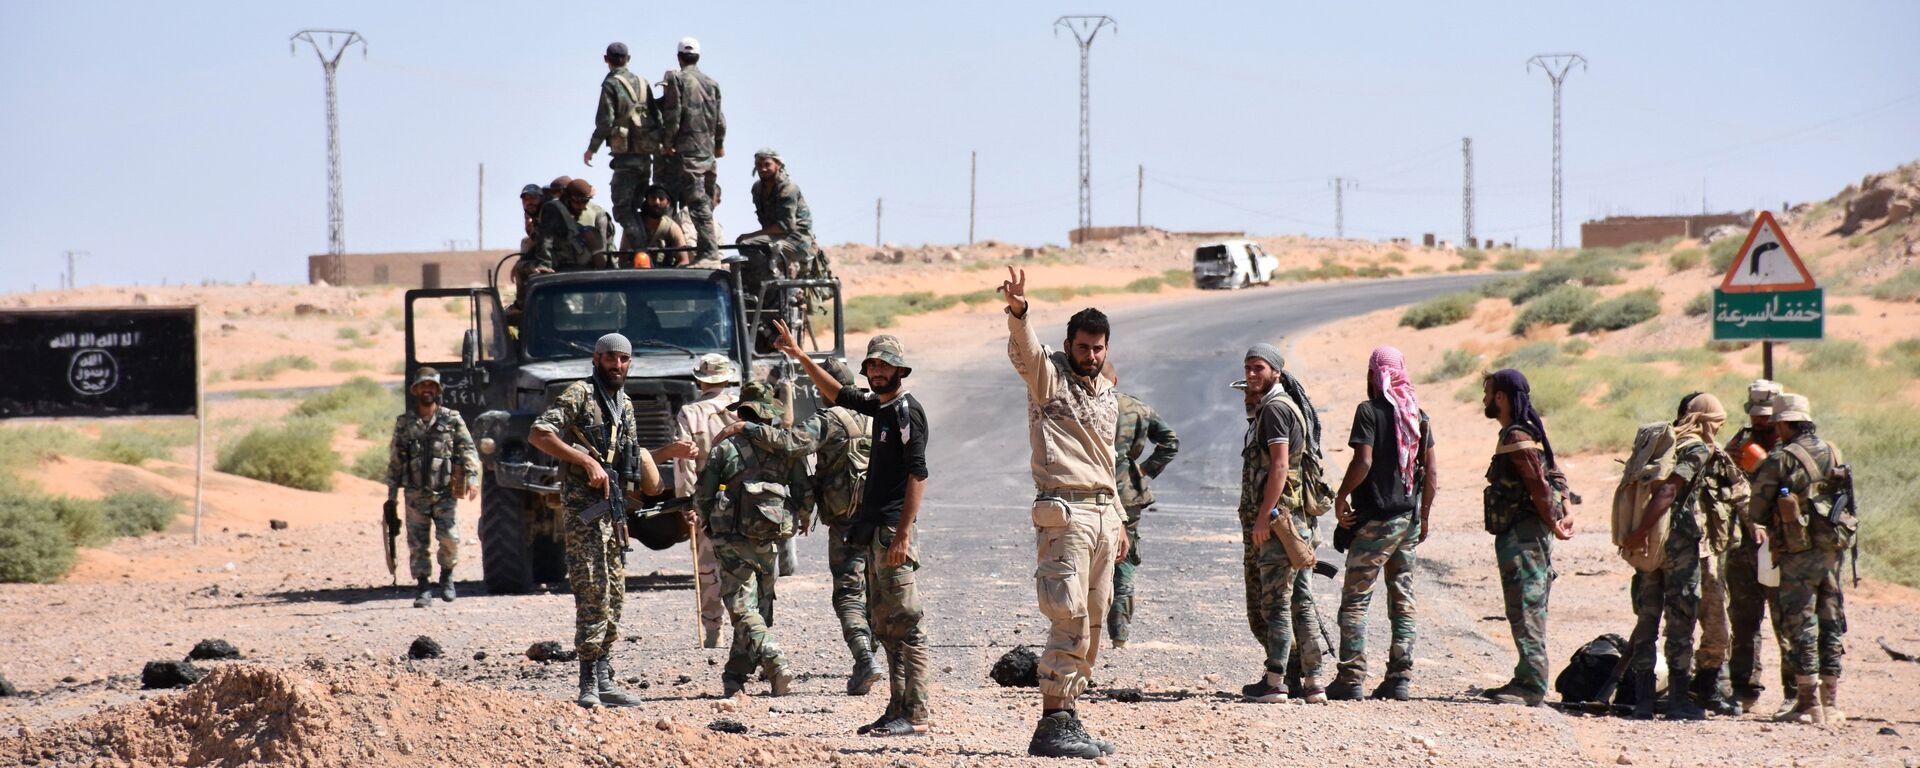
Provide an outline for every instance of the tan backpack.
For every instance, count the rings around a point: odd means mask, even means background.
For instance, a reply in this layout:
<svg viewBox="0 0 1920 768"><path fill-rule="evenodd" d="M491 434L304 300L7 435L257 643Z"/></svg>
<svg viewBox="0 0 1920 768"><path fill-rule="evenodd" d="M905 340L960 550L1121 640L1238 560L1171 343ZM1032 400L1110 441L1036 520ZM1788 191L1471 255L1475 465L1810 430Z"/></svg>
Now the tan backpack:
<svg viewBox="0 0 1920 768"><path fill-rule="evenodd" d="M1614 495L1612 521L1612 540L1623 558L1639 572L1656 571L1664 564L1668 525L1656 523L1652 525L1642 547L1630 549L1625 544L1627 538L1647 521L1648 507L1655 490L1670 477L1675 466L1679 448L1686 443L1677 440L1672 424L1663 421L1643 425L1637 430L1630 455L1623 462L1623 473ZM1699 478L1695 479L1668 509L1683 508Z"/></svg>

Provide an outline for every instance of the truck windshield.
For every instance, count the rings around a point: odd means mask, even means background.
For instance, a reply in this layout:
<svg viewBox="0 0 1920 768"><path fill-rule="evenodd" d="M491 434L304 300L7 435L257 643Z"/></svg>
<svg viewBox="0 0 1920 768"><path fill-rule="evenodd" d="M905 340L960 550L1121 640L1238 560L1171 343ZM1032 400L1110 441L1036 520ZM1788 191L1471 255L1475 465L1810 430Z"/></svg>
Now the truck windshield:
<svg viewBox="0 0 1920 768"><path fill-rule="evenodd" d="M734 335L734 315L730 297L718 281L676 279L610 282L544 287L533 296L523 341L530 359L550 359L588 356L600 335L620 331L634 343L636 354L661 353L686 354L672 346L683 347L697 354L709 352L731 353ZM648 340L674 346L648 345Z"/></svg>

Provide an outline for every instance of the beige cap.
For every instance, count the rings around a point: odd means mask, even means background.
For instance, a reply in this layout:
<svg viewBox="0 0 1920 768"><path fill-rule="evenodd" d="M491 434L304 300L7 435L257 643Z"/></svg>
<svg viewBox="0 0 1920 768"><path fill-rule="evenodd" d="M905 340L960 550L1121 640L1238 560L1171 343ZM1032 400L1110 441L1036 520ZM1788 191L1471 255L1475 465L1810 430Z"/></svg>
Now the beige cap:
<svg viewBox="0 0 1920 768"><path fill-rule="evenodd" d="M713 384L728 383L736 380L737 376L734 364L729 358L718 353L707 353L699 358L693 372L694 379L702 383Z"/></svg>
<svg viewBox="0 0 1920 768"><path fill-rule="evenodd" d="M1783 392L1783 388L1779 383L1764 379L1759 379L1749 383L1747 391L1746 412L1751 416L1770 416L1773 412L1772 400Z"/></svg>
<svg viewBox="0 0 1920 768"><path fill-rule="evenodd" d="M1809 401L1805 396L1788 393L1782 393L1774 398L1770 404L1772 411L1772 419L1773 423L1813 422Z"/></svg>

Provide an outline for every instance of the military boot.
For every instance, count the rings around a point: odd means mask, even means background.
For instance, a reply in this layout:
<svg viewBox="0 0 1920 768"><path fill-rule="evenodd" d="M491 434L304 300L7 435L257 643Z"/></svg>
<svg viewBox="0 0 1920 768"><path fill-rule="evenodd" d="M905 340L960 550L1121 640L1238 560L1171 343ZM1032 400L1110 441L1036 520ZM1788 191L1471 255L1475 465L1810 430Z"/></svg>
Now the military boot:
<svg viewBox="0 0 1920 768"><path fill-rule="evenodd" d="M1791 706L1774 715L1775 722L1792 722L1806 724L1820 724L1825 722L1819 679L1811 675L1799 675L1796 679L1796 695Z"/></svg>
<svg viewBox="0 0 1920 768"><path fill-rule="evenodd" d="M1825 724L1837 724L1845 722L1846 718L1845 713L1838 708L1837 703L1839 676L1835 675L1822 675L1820 679L1820 697Z"/></svg>
<svg viewBox="0 0 1920 768"><path fill-rule="evenodd" d="M1077 709L1069 711L1074 721L1076 729L1098 748L1103 755L1112 755L1117 753L1117 746L1111 742L1094 737L1085 729L1084 724L1078 716Z"/></svg>
<svg viewBox="0 0 1920 768"><path fill-rule="evenodd" d="M1695 678L1694 690L1699 704L1710 713L1720 716L1735 716L1741 713L1742 708L1729 697L1721 667L1700 669Z"/></svg>
<svg viewBox="0 0 1920 768"><path fill-rule="evenodd" d="M769 668L766 672L771 691L770 695L776 697L787 696L790 692L794 676L785 664Z"/></svg>
<svg viewBox="0 0 1920 768"><path fill-rule="evenodd" d="M608 657L604 656L596 662L595 669L596 688L600 702L608 707L626 707L637 706L643 703L641 699L619 688L615 682Z"/></svg>
<svg viewBox="0 0 1920 768"><path fill-rule="evenodd" d="M705 628L701 647L710 649L719 647L721 629L717 626Z"/></svg>
<svg viewBox="0 0 1920 768"><path fill-rule="evenodd" d="M441 592L441 599L447 602L453 602L457 597L455 583L450 569L443 569L440 573L440 577L439 584Z"/></svg>
<svg viewBox="0 0 1920 768"><path fill-rule="evenodd" d="M1633 713L1633 718L1639 720L1652 720L1655 714L1657 681L1655 672L1651 669L1633 671L1635 690L1635 701Z"/></svg>
<svg viewBox="0 0 1920 768"><path fill-rule="evenodd" d="M1669 669L1668 700L1665 716L1667 720L1682 720L1697 721L1706 719L1706 712L1692 700L1691 672L1685 669Z"/></svg>
<svg viewBox="0 0 1920 768"><path fill-rule="evenodd" d="M417 608L425 608L429 607L433 598L432 585L426 577L420 577L417 581L417 589L418 593L412 605Z"/></svg>
<svg viewBox="0 0 1920 768"><path fill-rule="evenodd" d="M1410 699L1408 677L1388 677L1371 693L1370 698L1375 699L1398 701L1406 701Z"/></svg>
<svg viewBox="0 0 1920 768"><path fill-rule="evenodd" d="M1334 683L1328 686L1326 690L1326 695L1329 700L1340 701L1350 701L1362 699L1364 695L1362 685L1358 682L1342 681L1337 679Z"/></svg>
<svg viewBox="0 0 1920 768"><path fill-rule="evenodd" d="M723 674L723 698L731 698L743 691L746 684L746 679L742 676L737 676L729 674Z"/></svg>
<svg viewBox="0 0 1920 768"><path fill-rule="evenodd" d="M602 702L599 695L595 676L596 662L584 659L580 659L579 663L577 704L584 708L593 708L601 706Z"/></svg>
<svg viewBox="0 0 1920 768"><path fill-rule="evenodd" d="M1102 752L1081 727L1071 711L1061 710L1041 717L1029 745L1028 754L1039 757L1068 757L1086 759L1096 759L1102 756Z"/></svg>
<svg viewBox="0 0 1920 768"><path fill-rule="evenodd" d="M1317 677L1307 676L1302 678L1300 687L1301 691L1295 698L1309 704L1322 704L1328 702L1328 695L1326 690L1319 682Z"/></svg>
<svg viewBox="0 0 1920 768"><path fill-rule="evenodd" d="M854 666L848 678L846 690L849 696L864 696L871 690L872 686L884 676L875 662L874 651L870 643L862 642L854 646Z"/></svg>

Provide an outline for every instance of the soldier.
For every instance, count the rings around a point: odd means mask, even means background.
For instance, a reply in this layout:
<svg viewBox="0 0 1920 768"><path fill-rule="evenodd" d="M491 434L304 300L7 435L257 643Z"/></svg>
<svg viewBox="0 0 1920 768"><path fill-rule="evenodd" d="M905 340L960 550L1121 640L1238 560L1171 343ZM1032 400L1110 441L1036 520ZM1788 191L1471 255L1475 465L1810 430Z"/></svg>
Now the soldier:
<svg viewBox="0 0 1920 768"><path fill-rule="evenodd" d="M1694 658L1693 635L1697 619L1703 614L1703 572L1717 561L1711 555L1713 522L1732 518L1733 499L1746 496L1745 480L1713 440L1727 415L1716 397L1698 391L1681 400L1680 417L1673 423L1675 461L1671 472L1651 494L1642 524L1622 541L1624 550L1642 550L1654 525L1667 521L1668 529L1661 568L1635 573L1632 591L1638 619L1631 640L1636 697L1635 718L1653 719L1656 701L1655 645L1663 613L1666 621L1665 654L1669 667L1667 716L1668 720L1703 720L1707 714L1692 700L1691 669Z"/></svg>
<svg viewBox="0 0 1920 768"><path fill-rule="evenodd" d="M800 361L825 400L844 410L870 418L871 442L865 481L855 501L834 503L856 506L843 534L836 532L834 545L853 549L844 562L846 570L862 569L872 633L887 651L891 695L886 709L876 721L860 728L858 733L882 737L923 735L929 731L927 638L920 625L923 615L916 584L919 567L917 519L927 477L926 448L929 439L925 410L902 385L912 370L905 359L903 343L889 334L871 338L861 368L873 392L864 394L851 386L850 377L833 375L805 355L784 324L774 320L777 349ZM822 469L831 466L834 431L828 430L822 444ZM855 606L840 604L842 572L837 567L835 599L844 623ZM848 686L851 693L862 672L858 664ZM828 484L821 493L841 494Z"/></svg>
<svg viewBox="0 0 1920 768"><path fill-rule="evenodd" d="M609 655L617 639L625 589L623 529L610 513L583 520L581 514L622 491L612 485L605 467L614 463L618 447L634 439L636 426L632 404L624 388L633 347L626 337L615 332L599 337L594 347L592 377L570 384L534 422L527 439L530 445L564 462L561 497L566 511L565 540L568 580L576 605L575 642L580 664L576 703L583 707L638 705L640 700L614 685ZM641 462L651 465L652 457L642 455Z"/></svg>
<svg viewBox="0 0 1920 768"><path fill-rule="evenodd" d="M1837 705L1846 623L1840 573L1841 555L1856 534L1857 521L1850 509L1837 507L1834 494L1851 488L1835 486L1844 463L1839 446L1818 438L1807 397L1785 393L1773 399L1771 422L1777 445L1755 472L1750 503L1750 518L1764 530L1754 532L1761 543L1770 547L1780 567L1780 617L1792 651L1787 661L1795 675L1795 700L1775 716L1774 720L1807 723L1841 723L1846 717Z"/></svg>
<svg viewBox="0 0 1920 768"><path fill-rule="evenodd" d="M695 230L698 248L696 261L717 258L719 242L712 215L716 160L725 156L726 127L719 86L696 66L701 56L699 41L688 36L679 42L676 53L681 68L663 74L663 94L660 105L664 156L659 173L680 204L686 207Z"/></svg>
<svg viewBox="0 0 1920 768"><path fill-rule="evenodd" d="M1412 589L1416 547L1430 532L1429 518L1438 483L1428 416L1420 407L1401 352L1392 346L1377 347L1370 357L1367 378L1368 399L1357 407L1348 442L1355 451L1336 495L1336 517L1341 528L1351 531L1339 614L1340 644L1337 680L1327 689L1330 700L1359 700L1366 673L1365 630L1373 587L1384 568L1392 640L1385 678L1371 694L1372 698L1406 701L1416 635L1416 602Z"/></svg>
<svg viewBox="0 0 1920 768"><path fill-rule="evenodd" d="M607 144L611 154L609 166L613 172L610 182L614 218L621 227L620 250L635 250L642 247L645 231L640 220L641 196L651 180L651 157L646 150L647 115L652 111L653 93L646 81L626 69L630 53L623 42L609 44L603 59L609 70L601 85L593 132L583 160L588 166L603 143Z"/></svg>
<svg viewBox="0 0 1920 768"><path fill-rule="evenodd" d="M803 455L783 456L753 447L748 439L731 435L716 445L700 475L693 499L702 531L712 542L719 568L722 595L735 630L723 674L723 695L730 697L742 691L755 668L761 670L770 683L772 696L788 695L793 677L786 659L771 635L769 616L776 595L778 541L811 529L812 492ZM760 425L777 425L783 411L763 382L747 382L742 388L740 401L730 406L740 419Z"/></svg>
<svg viewBox="0 0 1920 768"><path fill-rule="evenodd" d="M1242 689L1249 699L1264 703L1285 702L1289 696L1285 682L1290 654L1298 650L1301 674L1300 697L1310 703L1326 702L1326 690L1320 685L1326 649L1322 647L1317 613L1303 584L1316 562L1314 520L1304 506L1303 464L1308 454L1318 455L1319 418L1300 380L1284 370L1284 358L1274 345L1262 343L1249 348L1243 358L1247 394L1255 403L1243 443L1240 518L1243 535L1243 561L1248 577L1248 608L1250 624L1266 653L1264 677Z"/></svg>
<svg viewBox="0 0 1920 768"><path fill-rule="evenodd" d="M1116 388L1117 422L1115 438L1116 476L1120 504L1125 514L1125 531L1128 541L1127 556L1115 563L1113 577L1113 600L1106 621L1113 648L1125 648L1134 606L1134 575L1141 561L1139 523L1143 513L1156 501L1148 481L1160 475L1178 453L1178 435L1156 411L1133 395L1117 390L1117 370L1110 362L1105 370L1108 380ZM1150 443L1154 449L1141 459Z"/></svg>
<svg viewBox="0 0 1920 768"><path fill-rule="evenodd" d="M739 236L735 242L744 246L758 246L742 249L753 265L753 283L774 277L791 278L809 272L815 248L811 232L812 223L810 209L800 189L787 173L784 161L774 149L764 148L755 153L755 171L758 178L750 190L760 228Z"/></svg>
<svg viewBox="0 0 1920 768"><path fill-rule="evenodd" d="M737 420L731 407L737 400L734 384L739 380L733 362L724 355L709 352L698 360L692 374L700 395L681 407L675 418L675 442L655 453L654 457L673 461L675 497L693 497L696 482L723 430ZM703 648L717 648L726 611L719 584L719 572L712 541L696 531L697 585L700 619L703 629ZM695 511L686 512L690 524L694 522Z"/></svg>
<svg viewBox="0 0 1920 768"><path fill-rule="evenodd" d="M579 230L582 250L590 256L588 264L594 268L604 268L610 265L608 257L602 253L612 247L614 232L613 219L605 209L591 201L595 191L591 184L584 179L577 179L570 183L567 195L568 209L574 213Z"/></svg>
<svg viewBox="0 0 1920 768"><path fill-rule="evenodd" d="M481 468L474 441L459 413L439 407L442 388L439 372L430 366L418 369L409 388L414 407L396 418L392 434L386 478L389 505L395 502L401 487L407 488L405 521L410 557L410 570L417 584L416 608L427 608L431 600L429 541L438 541L441 599L451 603L457 596L452 574L458 559L457 498L475 499Z"/></svg>
<svg viewBox="0 0 1920 768"><path fill-rule="evenodd" d="M544 190L537 184L528 184L522 188L519 197L523 213L523 227L525 235L521 242L520 249L522 253L527 252L532 246L536 230L537 216L540 204L544 197Z"/></svg>
<svg viewBox="0 0 1920 768"><path fill-rule="evenodd" d="M1762 617L1769 618L1782 662L1780 673L1784 702L1790 707L1796 698L1790 666L1785 663L1792 653L1781 622L1778 588L1758 583L1758 550L1761 545L1745 508L1740 508L1740 522L1732 527L1737 539L1727 554L1726 567L1731 646L1729 675L1735 701L1742 709L1751 710L1765 689L1759 630ZM1779 383L1759 379L1749 385L1746 407L1750 422L1730 439L1724 451L1740 465L1750 484L1761 462L1777 443L1771 425L1772 399L1782 392Z"/></svg>
<svg viewBox="0 0 1920 768"><path fill-rule="evenodd" d="M528 266L528 275L588 268L592 266L594 252L589 250L579 222L591 196L591 185L577 186L575 180L561 176L548 188L549 198L541 203L535 227L534 246L529 260L523 260Z"/></svg>
<svg viewBox="0 0 1920 768"><path fill-rule="evenodd" d="M1485 525L1495 537L1495 553L1502 582L1505 610L1519 657L1512 680L1481 695L1501 703L1540 706L1547 690L1546 626L1551 585L1557 574L1552 569L1552 539L1570 540L1574 527L1555 497L1565 490L1544 424L1532 403L1529 383L1520 371L1506 368L1483 376L1483 413L1499 423L1498 444L1486 475L1490 486L1483 494Z"/></svg>
<svg viewBox="0 0 1920 768"><path fill-rule="evenodd" d="M1074 701L1089 686L1105 618L1112 601L1112 565L1126 558L1128 542L1115 492L1113 442L1119 409L1111 385L1102 375L1111 331L1106 316L1095 308L1084 309L1069 319L1064 352L1043 347L1029 322L1024 273L1009 266L1009 278L999 286L1007 303L1010 361L1027 387L1031 469L1037 491L1031 515L1036 534L1038 564L1035 574L1041 611L1052 623L1038 672L1044 710L1028 747L1033 756L1096 758L1114 751L1113 744L1091 737L1078 716Z"/></svg>
<svg viewBox="0 0 1920 768"><path fill-rule="evenodd" d="M648 188L641 214L641 230L645 239L641 247L651 249L682 249L688 244L683 230L671 214L672 200L666 189L658 184ZM672 266L690 260L688 254L680 253L660 254L653 261L656 266Z"/></svg>

